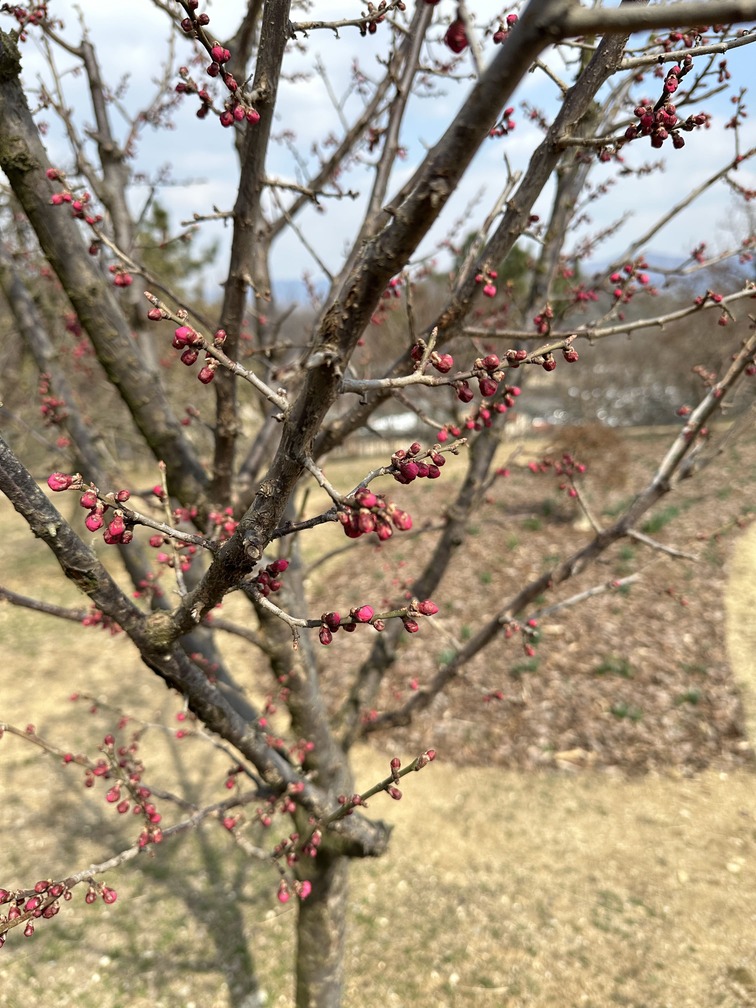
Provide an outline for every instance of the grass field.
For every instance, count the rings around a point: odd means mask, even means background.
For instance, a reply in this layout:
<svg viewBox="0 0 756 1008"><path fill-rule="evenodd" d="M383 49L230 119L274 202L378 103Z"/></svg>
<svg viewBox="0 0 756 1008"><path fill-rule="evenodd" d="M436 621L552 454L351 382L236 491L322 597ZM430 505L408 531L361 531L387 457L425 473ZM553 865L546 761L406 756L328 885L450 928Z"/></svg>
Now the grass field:
<svg viewBox="0 0 756 1008"><path fill-rule="evenodd" d="M575 772L461 765L453 747L407 782L401 803L374 797L368 812L395 824L388 857L353 865L346 1006L415 1008L485 1008L489 1006L679 1008L756 1006L756 793L751 769L713 761L699 774L670 764L664 771L630 776L615 767ZM243 947L251 949L269 1005L290 1008L293 910L275 902L273 870L249 862L219 825L213 823L116 871L107 880L120 894L116 904L85 906L81 891L30 939L14 933L0 953L0 1008L42 1003L85 1008L226 1008ZM0 604L0 638L4 659L0 721L27 724L66 749L93 752L115 718L105 705L68 699L73 686L87 690L156 725L141 739L146 775L199 801L216 796L229 759L195 740L178 741L158 725L174 726L178 702L142 668L123 639L36 617L24 610ZM84 789L80 770L64 766L8 734L0 742L0 885L12 888L83 868L132 843L135 828L103 801L103 789ZM81 605L74 588L60 585L40 543L33 540L0 498L3 584L53 600ZM741 611L730 613L730 637L739 636L743 663L754 657L742 630L753 611L753 566L731 564ZM615 641L594 681L624 688L635 655ZM358 786L367 787L387 771L386 751L361 746L355 758ZM748 496L750 454L737 462ZM724 548L743 558L743 540L731 537ZM658 596L638 594L639 604L658 605ZM542 509L516 519L537 518L550 529ZM523 537L523 526L509 523L507 533ZM720 559L701 569L708 582ZM702 726L710 708L695 704ZM685 591L695 600L697 586L688 578ZM483 592L491 590L485 580L470 579Z"/></svg>

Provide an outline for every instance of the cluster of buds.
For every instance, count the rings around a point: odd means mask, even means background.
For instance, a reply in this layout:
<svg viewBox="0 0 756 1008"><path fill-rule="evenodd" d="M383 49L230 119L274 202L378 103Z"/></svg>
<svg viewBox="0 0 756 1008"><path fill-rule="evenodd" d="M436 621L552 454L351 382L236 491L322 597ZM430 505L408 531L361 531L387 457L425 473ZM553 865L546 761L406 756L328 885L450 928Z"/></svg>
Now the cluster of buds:
<svg viewBox="0 0 756 1008"><path fill-rule="evenodd" d="M496 354L491 353L482 358L475 359L474 365L480 393L485 399L490 399L496 395L500 383L504 376L500 359ZM512 392L513 395L519 395L519 388L516 392Z"/></svg>
<svg viewBox="0 0 756 1008"><path fill-rule="evenodd" d="M360 33L363 37L367 34L375 34L377 30L378 24L382 23L385 19L385 14L387 7L386 0L380 0L376 7L370 0L368 0L366 17L370 19L360 23L359 28ZM403 0L399 0L394 6L400 11L404 11L406 8Z"/></svg>
<svg viewBox="0 0 756 1008"><path fill-rule="evenodd" d="M497 271L493 269L487 269L475 275L475 283L479 285L483 285L482 291L485 296L491 298L495 296L497 290L494 282L498 276Z"/></svg>
<svg viewBox="0 0 756 1008"><path fill-rule="evenodd" d="M521 390L518 386L506 385L501 398L495 402L489 401L481 403L480 407L463 422L466 429L478 431L485 427L491 427L494 419L494 414L504 414L514 407L516 398L521 394Z"/></svg>
<svg viewBox="0 0 756 1008"><path fill-rule="evenodd" d="M321 644L328 645L332 642L334 634L341 629L347 632L354 632L359 624L370 624L379 632L385 630L385 619L376 616L372 607L368 605L351 608L347 617L344 620L338 612L328 612L323 614L320 621L319 638ZM419 629L418 616L432 616L439 612L438 606L431 600L427 600L420 602L413 600L411 604L403 609L389 615L400 617L405 630L409 633L416 633Z"/></svg>
<svg viewBox="0 0 756 1008"><path fill-rule="evenodd" d="M704 296L698 296L694 299L694 303L699 307L703 307L706 303L717 304L722 304L724 298L721 294L708 290ZM727 307L723 305L722 311L717 321L718 326L726 326L734 319Z"/></svg>
<svg viewBox="0 0 756 1008"><path fill-rule="evenodd" d="M51 393L50 376L45 373L41 373L38 385L38 391L41 400L40 411L45 425L54 426L59 426L67 419L68 415L65 400L55 396Z"/></svg>
<svg viewBox="0 0 756 1008"><path fill-rule="evenodd" d="M355 504L346 503L339 512L338 518L348 538L356 539L365 534L375 533L379 541L387 541L393 534L393 529L404 531L412 528L411 516L381 495L375 494L366 487L360 487L354 495Z"/></svg>
<svg viewBox="0 0 756 1008"><path fill-rule="evenodd" d="M174 551L168 552L163 548L170 540L162 534L156 533L149 537L149 546L159 550L156 557L156 562L164 567L173 569L177 568L184 574L188 572L197 553L197 548L194 544L176 543Z"/></svg>
<svg viewBox="0 0 756 1008"><path fill-rule="evenodd" d="M259 594L265 597L277 592L282 588L282 582L279 576L287 570L289 563L288 559L280 558L267 565L264 569L255 576L251 583Z"/></svg>
<svg viewBox="0 0 756 1008"><path fill-rule="evenodd" d="M702 43L704 34L708 29L708 25L688 29L685 31L677 30L671 31L668 36L657 40L666 52L670 52L681 43L684 47L689 49ZM721 24L715 24L711 26L712 30L715 34L720 34L725 31L726 26ZM686 59L691 58L686 55Z"/></svg>
<svg viewBox="0 0 756 1008"><path fill-rule="evenodd" d="M692 367L692 371L701 381L706 388L711 388L715 386L719 380L716 372L706 368L702 365L699 364Z"/></svg>
<svg viewBox="0 0 756 1008"><path fill-rule="evenodd" d="M189 325L181 325L175 329L172 344L173 348L181 351L180 360L187 367L193 366L199 358L201 349L206 347L205 339ZM208 385L214 378L219 362L210 354L206 352L203 365L197 373L198 380L203 384ZM213 346L217 348L222 346L226 339L226 331L218 328L213 337ZM147 316L151 321L161 321L166 317L160 308L154 307L148 311Z"/></svg>
<svg viewBox="0 0 756 1008"><path fill-rule="evenodd" d="M80 501L80 505L89 511L85 523L88 530L94 532L100 529L105 523L105 517L112 504L100 499L96 491L91 488L83 492ZM111 518L102 535L107 545L128 544L133 538L133 527L126 522L123 510L116 507ZM125 503L131 498L128 490L119 490L113 495L115 503Z"/></svg>
<svg viewBox="0 0 756 1008"><path fill-rule="evenodd" d="M377 326L382 325L389 313L396 309L395 301L401 298L401 287L404 279L399 275L390 279L388 284L381 295L381 299L371 317L371 324ZM380 131L374 130L370 132L374 135L376 145L381 134ZM358 345L364 345L361 340ZM371 150L373 149L371 140Z"/></svg>
<svg viewBox="0 0 756 1008"><path fill-rule="evenodd" d="M233 535L238 525L238 521L233 516L233 507L226 507L221 512L213 510L208 513L208 521L213 527L212 535L215 541L225 541ZM184 520L191 521L196 516L191 514Z"/></svg>
<svg viewBox="0 0 756 1008"><path fill-rule="evenodd" d="M664 81L662 97L654 104L646 99L635 107L634 113L638 120L627 128L624 135L625 141L631 141L642 136L650 136L652 148L661 148L664 142L671 136L674 149L680 149L686 144L680 131L689 132L701 126L709 127L710 117L706 112L693 115L682 121L677 117L675 105L671 101L671 96L678 90L680 78L692 69L692 57L687 54L681 65L675 64L668 72Z"/></svg>
<svg viewBox="0 0 756 1008"><path fill-rule="evenodd" d="M387 300L393 298L397 299L401 297L402 276L395 276L390 279L387 287L382 294L382 299Z"/></svg>
<svg viewBox="0 0 756 1008"><path fill-rule="evenodd" d="M97 778L109 783L105 798L106 802L114 807L121 816L130 812L144 819L144 826L138 840L139 846L143 847L150 843L162 842L162 831L160 827L162 817L151 800L152 791L141 783L144 767L137 755L139 744L136 734L128 744L117 746L113 734L105 734L101 748L105 755L85 770L84 785L88 788L93 787ZM73 762L68 753L65 762Z"/></svg>
<svg viewBox="0 0 756 1008"><path fill-rule="evenodd" d="M524 623L514 620L509 620L504 630L504 637L508 640L519 634L522 642L523 650L526 656L532 659L535 655L535 645L539 642L540 634L538 627L538 621L534 618L530 618ZM499 691L486 695L483 700L503 699L503 695Z"/></svg>
<svg viewBox="0 0 756 1008"><path fill-rule="evenodd" d="M518 14L511 13L506 16L505 22L500 22L498 28L493 35L493 40L494 44L501 44L506 41L510 32L519 21Z"/></svg>
<svg viewBox="0 0 756 1008"><path fill-rule="evenodd" d="M11 891L0 887L0 906L11 904L6 913L0 915L0 949L6 941L6 934L11 928L25 925L22 932L25 937L31 937L35 931L35 922L39 920L49 920L59 912L61 899L68 901L73 897L65 881L40 880L29 890Z"/></svg>
<svg viewBox="0 0 756 1008"><path fill-rule="evenodd" d="M245 121L254 124L260 121L260 116L256 109L246 105L237 101L233 101L227 103L225 108L219 118L221 125L226 128Z"/></svg>
<svg viewBox="0 0 756 1008"><path fill-rule="evenodd" d="M480 393L487 402L481 405L477 413L467 418L464 425L469 429L479 430L481 426L491 426L493 412L505 413L515 405L515 400L522 392L518 386L504 385L502 399L495 403L491 401L501 389L501 383L505 376L505 369L511 365L509 358L505 364L496 354L491 353L476 360L473 365ZM464 402L470 402L473 398L473 392L467 380L454 383L458 398ZM518 359L524 359L527 355L525 351L510 351L509 354L516 354Z"/></svg>
<svg viewBox="0 0 756 1008"><path fill-rule="evenodd" d="M244 97L235 78L224 66L230 58L230 52L217 42L210 49L212 60L207 69L208 76L221 79L228 90L229 95L219 116L219 122L225 128L245 122L255 125L260 119L260 114ZM178 94L196 94L200 101L200 106L197 111L197 118L205 119L213 107L212 97L206 88L198 86L191 76L188 67L182 65L179 69L180 82L174 87Z"/></svg>
<svg viewBox="0 0 756 1008"><path fill-rule="evenodd" d="M610 274L609 279L613 286L612 294L616 303L628 303L637 291L637 284L648 289L651 293L655 293L654 289L649 287L651 277L645 271L648 267L644 258L623 265L622 270L615 271Z"/></svg>
<svg viewBox="0 0 756 1008"><path fill-rule="evenodd" d="M566 491L568 496L573 498L577 497L577 492L574 486L574 480L577 476L585 474L587 468L585 464L578 462L570 452L565 451L559 459L553 459L547 456L539 461L531 461L528 465L529 470L536 474L543 474L552 471L563 480L559 485L559 489Z"/></svg>
<svg viewBox="0 0 756 1008"><path fill-rule="evenodd" d="M123 489L109 495L104 499L100 497L97 490L92 486L86 489L80 474L67 474L55 472L48 477L47 484L51 491L60 492L70 489L83 490L79 504L89 512L84 523L90 532L98 531L105 523L105 517L110 508L114 509L113 516L104 531L103 538L108 545L127 544L133 539L133 528L126 520L123 510L116 505L126 503L130 497L129 491Z"/></svg>
<svg viewBox="0 0 756 1008"><path fill-rule="evenodd" d="M553 310L548 303L542 311L534 316L532 321L539 336L546 336L550 333L551 322L555 316Z"/></svg>
<svg viewBox="0 0 756 1008"><path fill-rule="evenodd" d="M515 369L517 368L527 359L528 355L527 351L523 349L508 349L505 354L506 363L507 367Z"/></svg>
<svg viewBox="0 0 756 1008"><path fill-rule="evenodd" d="M428 357L428 361L439 373L444 374L448 373L454 367L454 360L451 354L445 353L441 354L433 350ZM426 347L423 341L418 341L410 350L411 359L418 364L422 361L426 351Z"/></svg>
<svg viewBox="0 0 756 1008"><path fill-rule="evenodd" d="M74 218L84 220L90 226L96 225L102 221L102 215L98 214L94 215L87 214L86 209L91 199L91 194L87 191L76 197L69 189L65 188L61 191L54 193L50 199L50 204L56 206L69 205L71 209L71 214ZM65 178L58 168L47 168L46 177L51 181L60 181L65 185Z"/></svg>
<svg viewBox="0 0 756 1008"><path fill-rule="evenodd" d="M81 622L84 627L98 627L104 630L108 630L112 637L122 632L121 626L114 620L93 606L83 618Z"/></svg>
<svg viewBox="0 0 756 1008"><path fill-rule="evenodd" d="M48 14L47 3L32 4L27 8L19 5L11 7L8 3L3 5L3 11L12 14L15 18L19 26L19 38L23 43L28 38L24 29L29 26L34 26L44 23L48 18Z"/></svg>
<svg viewBox="0 0 756 1008"><path fill-rule="evenodd" d="M199 0L190 0L188 5L192 12L191 16L186 17L181 21L180 25L183 31L187 34L193 34L200 28L208 25L210 21L209 15L205 12L198 14L196 12L199 6Z"/></svg>
<svg viewBox="0 0 756 1008"><path fill-rule="evenodd" d="M123 288L131 286L133 282L133 277L121 264L112 264L107 268L113 277L113 282L114 286Z"/></svg>
<svg viewBox="0 0 756 1008"><path fill-rule="evenodd" d="M715 304L721 304L723 300L723 296L719 293L708 290L704 296L696 296L694 299L694 304L701 307L708 302Z"/></svg>
<svg viewBox="0 0 756 1008"><path fill-rule="evenodd" d="M310 894L312 890L312 885L309 879L288 881L285 879L281 879L277 892L277 898L280 903L285 904L291 899L292 893L302 900L306 899Z"/></svg>
<svg viewBox="0 0 756 1008"><path fill-rule="evenodd" d="M394 479L405 486L418 478L437 479L440 475L440 469L445 465L445 459L437 446L421 455L422 447L418 442L414 442L406 449L398 449L391 457L391 463Z"/></svg>
<svg viewBox="0 0 756 1008"><path fill-rule="evenodd" d="M499 137L506 136L516 127L516 123L512 117L514 113L514 107L510 106L504 109L503 116L499 121L489 132L489 138Z"/></svg>
<svg viewBox="0 0 756 1008"><path fill-rule="evenodd" d="M572 289L570 293L574 304L586 304L592 302L597 302L599 298L597 292L592 288L588 288L581 283Z"/></svg>
<svg viewBox="0 0 756 1008"><path fill-rule="evenodd" d="M455 438L459 438L461 434L461 428L456 424L448 424L437 433L437 439L439 443L443 443L447 441L450 435Z"/></svg>

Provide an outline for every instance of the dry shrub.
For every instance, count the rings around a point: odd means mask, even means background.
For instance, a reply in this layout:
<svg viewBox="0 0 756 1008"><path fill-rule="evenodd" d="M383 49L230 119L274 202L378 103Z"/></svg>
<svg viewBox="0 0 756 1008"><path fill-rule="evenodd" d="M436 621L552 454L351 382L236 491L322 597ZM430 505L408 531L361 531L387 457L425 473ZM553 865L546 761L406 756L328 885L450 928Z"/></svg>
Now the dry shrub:
<svg viewBox="0 0 756 1008"><path fill-rule="evenodd" d="M569 454L575 461L586 465L586 478L594 490L603 489L609 491L623 490L627 484L630 455L628 444L625 436L615 428L595 422L563 427L548 448L547 455L555 460L561 459L565 454Z"/></svg>

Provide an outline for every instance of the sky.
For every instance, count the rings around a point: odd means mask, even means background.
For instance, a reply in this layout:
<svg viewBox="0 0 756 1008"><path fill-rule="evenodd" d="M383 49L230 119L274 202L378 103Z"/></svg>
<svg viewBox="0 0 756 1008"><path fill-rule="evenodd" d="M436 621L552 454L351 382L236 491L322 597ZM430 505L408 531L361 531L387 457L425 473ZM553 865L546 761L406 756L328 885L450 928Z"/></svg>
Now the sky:
<svg viewBox="0 0 756 1008"><path fill-rule="evenodd" d="M162 190L159 197L175 223L213 208L230 209L234 200L236 158L230 134L214 120L196 120L197 98L184 101L174 114L175 129L169 132L145 130L139 145L137 167L150 175L169 165L174 184ZM166 16L147 0L131 0L126 31L123 7L95 0L49 0L49 11L65 22L64 36L75 43L81 36L76 8L81 11L109 82L115 87L122 78L128 84L121 101L126 109L136 110L153 95L170 34ZM648 227L657 216L712 173L727 155L713 140L714 131L686 134L686 148L675 152L668 143L662 152L652 152L646 139L625 149L628 161L637 164L663 156L668 165L663 174L624 181L593 207L595 231L629 211L632 220L596 253L603 262L620 254L634 235ZM484 216L505 178L504 154L514 170L523 170L542 134L526 120L520 104L523 100L549 111L555 107L556 88L541 72L528 75L514 99L516 128L507 137L485 142L451 203L419 250L430 255L455 221L463 216L472 229ZM335 93L341 96L349 90L349 68L356 57L365 73L378 74L382 38L380 26L377 34L362 39L354 29L312 32L305 53L293 46L285 64L290 73L308 68L316 54L327 68ZM734 203L726 186L721 184L680 221L656 237L651 250L661 255L684 256L703 239L713 248L730 245ZM298 151L306 156L311 146L339 126L320 79L284 81L279 96L276 130L292 130ZM411 173L424 150L438 139L467 90L451 81L443 85L443 94L414 103L401 136L409 156L392 178L391 191ZM323 215L307 210L298 221L329 270L336 272L358 217L359 202L330 200ZM286 235L275 245L272 258L275 276L296 280L306 271L319 280L320 269L295 235ZM65 54L58 59L68 103L80 122L92 122L84 79L70 72L77 62ZM208 31L221 40L234 29L234 14L243 4L218 0L201 6L212 16ZM220 281L227 258L229 229L217 223L202 225L199 245L219 242L222 249L209 286ZM363 9L355 0L317 0L318 18L353 17ZM23 51L24 73L28 81L46 73L44 55L32 34ZM729 65L745 84L754 83L754 49L748 46L728 55ZM46 140L53 164L70 164L70 148L48 116L51 127ZM290 152L280 147L274 154L269 174L295 179ZM173 66L190 61L194 43L180 37L176 42ZM468 3L482 21L503 12L490 0ZM732 105L715 97L700 107L726 119L732 114ZM433 13L439 21L455 16L454 0L441 0ZM756 171L747 164L740 172L740 182L756 189ZM348 176L344 183L367 193L369 178ZM744 147L756 145L753 117L743 134ZM610 167L598 166L593 182L600 183L614 174ZM551 196L550 187L535 209L544 216ZM147 196L144 186L133 191L135 207ZM358 108L353 95L346 103L347 111ZM494 50L489 40L484 45L484 57Z"/></svg>

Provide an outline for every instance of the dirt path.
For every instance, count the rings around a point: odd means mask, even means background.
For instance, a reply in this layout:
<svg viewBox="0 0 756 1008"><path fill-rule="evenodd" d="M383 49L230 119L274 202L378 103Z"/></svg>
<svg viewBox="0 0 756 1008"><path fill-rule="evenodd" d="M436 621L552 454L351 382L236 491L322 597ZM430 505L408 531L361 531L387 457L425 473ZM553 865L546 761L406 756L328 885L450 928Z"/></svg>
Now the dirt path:
<svg viewBox="0 0 756 1008"><path fill-rule="evenodd" d="M734 677L742 691L750 744L756 746L756 523L752 523L750 527L735 544L729 563L729 574L725 597L727 649Z"/></svg>

